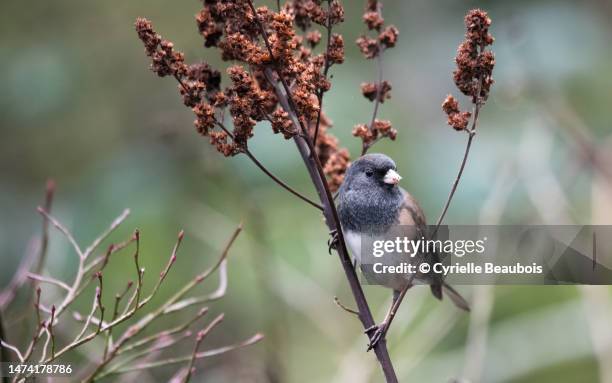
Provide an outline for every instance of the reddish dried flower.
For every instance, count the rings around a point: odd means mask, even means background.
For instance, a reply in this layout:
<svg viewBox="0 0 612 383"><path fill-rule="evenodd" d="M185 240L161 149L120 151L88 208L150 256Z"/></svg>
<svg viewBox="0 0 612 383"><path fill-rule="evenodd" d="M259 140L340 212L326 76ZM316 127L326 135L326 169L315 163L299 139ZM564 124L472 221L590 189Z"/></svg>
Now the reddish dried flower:
<svg viewBox="0 0 612 383"><path fill-rule="evenodd" d="M152 56L156 51L158 47L161 42L161 36L155 33L155 32L150 21L144 18L137 18L135 25L136 30L140 40L142 41L145 46L145 51L148 56Z"/></svg>
<svg viewBox="0 0 612 383"><path fill-rule="evenodd" d="M390 98L391 84L387 81L382 81L381 86L380 93L377 92L378 88L376 83L361 83L361 89L362 93L365 97L371 101L376 100L378 93L378 98L381 103L384 103L385 100Z"/></svg>
<svg viewBox="0 0 612 383"><path fill-rule="evenodd" d="M294 0L287 4L287 6L295 16L295 24L303 30L310 28L312 21L321 25L325 25L327 17L326 14L321 7L318 1L310 0Z"/></svg>
<svg viewBox="0 0 612 383"><path fill-rule="evenodd" d="M215 119L214 108L209 104L205 102L200 102L199 104L195 105L192 109L196 116L196 120L194 122L197 132L206 137L215 126Z"/></svg>
<svg viewBox="0 0 612 383"><path fill-rule="evenodd" d="M216 149L226 157L233 156L240 153L240 149L233 143L228 143L228 134L223 131L215 131L210 133L210 141L211 145L215 146Z"/></svg>
<svg viewBox="0 0 612 383"><path fill-rule="evenodd" d="M368 145L373 142L375 138L372 133L365 124L359 124L354 127L354 128L352 132L352 135L361 139L364 145Z"/></svg>
<svg viewBox="0 0 612 383"><path fill-rule="evenodd" d="M391 139L391 140L395 140L397 134L397 130L393 129L390 121L386 120L380 120L376 119L372 127L372 131L373 131L375 136L387 137Z"/></svg>
<svg viewBox="0 0 612 383"><path fill-rule="evenodd" d="M227 61L230 60L235 60L244 61L253 65L259 65L270 60L269 55L266 51L244 34L238 32L227 35L225 39L219 43L222 53L222 59Z"/></svg>
<svg viewBox="0 0 612 383"><path fill-rule="evenodd" d="M381 120L375 119L374 122L370 128L364 124L360 124L355 126L352 132L352 135L361 139L364 147L368 147L369 146L382 137L386 137L392 140L395 140L397 136L397 132L392 126L391 122L387 120Z"/></svg>
<svg viewBox="0 0 612 383"><path fill-rule="evenodd" d="M443 108L444 113L449 114L457 113L460 111L458 102L453 96L449 94L444 101L442 105L442 110Z"/></svg>
<svg viewBox="0 0 612 383"><path fill-rule="evenodd" d="M347 149L343 148L332 153L327 161L324 166L324 172L327 177L329 186L331 191L335 192L339 189L342 184L344 180L345 174L350 164L350 155Z"/></svg>
<svg viewBox="0 0 612 383"><path fill-rule="evenodd" d="M455 129L455 130L460 131L467 129L468 124L471 116L471 112L464 112L460 111L458 102L452 95L448 95L444 101L442 105L443 112L447 114L448 118L447 123Z"/></svg>
<svg viewBox="0 0 612 383"><path fill-rule="evenodd" d="M470 11L465 18L466 31L465 40L459 45L455 61L457 65L457 69L453 72L454 81L459 90L466 95L471 96L474 102L482 102L486 100L492 84L493 84L492 73L495 63L494 54L490 51L486 51L485 47L492 44L495 39L489 34L488 29L491 24L491 21L486 12L478 9Z"/></svg>
<svg viewBox="0 0 612 383"><path fill-rule="evenodd" d="M207 91L216 91L220 90L221 78L221 74L219 71L212 68L207 63L201 62L203 63L198 63L189 65L187 69L187 76L190 80L203 82L205 84Z"/></svg>
<svg viewBox="0 0 612 383"><path fill-rule="evenodd" d="M176 77L181 77L186 73L187 68L184 62L184 57L183 53L174 51L174 46L172 42L166 40L162 40L160 35L156 34L152 27L152 24L146 19L142 18L138 18L135 24L135 27L139 37L145 46L145 53L152 59L151 69L161 77L172 75Z"/></svg>
<svg viewBox="0 0 612 383"><path fill-rule="evenodd" d="M366 11L363 16L363 20L367 26L369 30L380 30L384 23L384 20L381 15L378 11Z"/></svg>
<svg viewBox="0 0 612 383"><path fill-rule="evenodd" d="M183 99L184 104L189 107L193 107L201 101L202 97L202 93L204 93L206 89L205 84L201 81L189 81L187 82L183 82L177 86Z"/></svg>
<svg viewBox="0 0 612 383"><path fill-rule="evenodd" d="M297 134L297 131L293 125L288 113L279 108L272 113L272 119L271 123L273 130L275 134L282 133L285 139L289 139L293 137Z"/></svg>
<svg viewBox="0 0 612 383"><path fill-rule="evenodd" d="M228 102L227 96L226 96L224 92L220 91L215 93L210 97L211 104L215 107L218 108L222 108L226 106Z"/></svg>
<svg viewBox="0 0 612 383"><path fill-rule="evenodd" d="M365 57L366 59L370 59L376 57L379 51L379 47L377 41L377 40L368 37L362 34L356 41L357 44L361 52Z"/></svg>
<svg viewBox="0 0 612 383"><path fill-rule="evenodd" d="M367 0L366 7L366 12L369 11L378 11L379 7L379 4L377 0Z"/></svg>
<svg viewBox="0 0 612 383"><path fill-rule="evenodd" d="M319 110L318 105L318 100L315 94L304 87L299 87L292 92L293 100L299 113L300 117L304 117L308 120L315 120Z"/></svg>
<svg viewBox="0 0 612 383"><path fill-rule="evenodd" d="M469 11L464 20L466 28L466 39L472 41L477 44L490 45L492 44L494 40L493 36L488 33L488 29L492 22L485 11L478 9L474 9Z"/></svg>
<svg viewBox="0 0 612 383"><path fill-rule="evenodd" d="M399 30L394 26L392 25L387 27L380 33L378 38L381 44L382 44L387 48L389 48L394 47L397 41L399 34Z"/></svg>
<svg viewBox="0 0 612 383"><path fill-rule="evenodd" d="M241 149L246 149L248 140L253 136L253 128L257 122L266 118L267 114L276 103L275 97L270 91L260 89L253 77L241 66L233 66L228 68L227 72L232 82L232 87L228 89L229 97L230 112L232 116L234 125L233 135L234 143Z"/></svg>
<svg viewBox="0 0 612 383"><path fill-rule="evenodd" d="M343 180L347 169L350 163L349 162L350 157L348 151L344 148L340 148L338 144L338 139L326 131L332 126L331 122L322 111L318 137L315 150L324 169L331 191L336 192ZM312 135L314 129L314 124L309 127Z"/></svg>
<svg viewBox="0 0 612 383"><path fill-rule="evenodd" d="M223 34L223 29L221 25L215 21L211 12L209 8L203 8L196 16L196 21L200 34L205 38L204 46L206 47L217 46Z"/></svg>
<svg viewBox="0 0 612 383"><path fill-rule="evenodd" d="M328 13L329 11L329 20L331 25L335 25L340 23L344 21L344 9L338 0L332 0L329 6Z"/></svg>
<svg viewBox="0 0 612 383"><path fill-rule="evenodd" d="M273 13L272 16L271 21L269 25L271 29L275 31L280 40L287 41L291 40L295 36L295 32L293 28L293 22L294 18L287 12L282 11L279 13Z"/></svg>
<svg viewBox="0 0 612 383"><path fill-rule="evenodd" d="M310 46L314 48L320 41L321 39L321 34L318 30L314 30L307 33L306 38Z"/></svg>
<svg viewBox="0 0 612 383"><path fill-rule="evenodd" d="M340 64L344 62L344 42L342 36L338 34L332 34L330 44L328 51L329 51L328 58L329 61L334 64Z"/></svg>
<svg viewBox="0 0 612 383"><path fill-rule="evenodd" d="M227 72L233 84L232 90L242 96L246 95L248 93L252 90L253 86L253 79L249 73L243 67L239 65L235 65L227 69Z"/></svg>

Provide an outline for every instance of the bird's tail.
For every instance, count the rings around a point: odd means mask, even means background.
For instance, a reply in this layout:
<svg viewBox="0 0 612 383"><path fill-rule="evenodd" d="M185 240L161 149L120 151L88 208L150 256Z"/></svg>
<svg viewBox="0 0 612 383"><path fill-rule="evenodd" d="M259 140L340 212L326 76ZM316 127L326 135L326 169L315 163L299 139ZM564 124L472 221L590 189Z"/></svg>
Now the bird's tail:
<svg viewBox="0 0 612 383"><path fill-rule="evenodd" d="M446 293L456 306L461 309L468 312L470 311L470 307L468 302L463 298L459 292L458 292L451 286L447 283L443 281L443 286Z"/></svg>
<svg viewBox="0 0 612 383"><path fill-rule="evenodd" d="M441 281L441 284L432 284L431 287L432 294L438 299L442 299L442 290L444 290L446 294L458 308L468 312L470 311L470 307L468 302L462 297L460 293L455 290L454 288L444 281Z"/></svg>

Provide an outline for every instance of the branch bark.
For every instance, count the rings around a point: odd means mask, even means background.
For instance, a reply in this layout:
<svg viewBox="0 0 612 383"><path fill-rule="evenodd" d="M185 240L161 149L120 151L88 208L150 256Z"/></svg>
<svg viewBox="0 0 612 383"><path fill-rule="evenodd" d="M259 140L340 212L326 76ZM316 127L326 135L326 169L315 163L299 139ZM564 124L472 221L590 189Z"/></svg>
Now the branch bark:
<svg viewBox="0 0 612 383"><path fill-rule="evenodd" d="M328 184L320 161L315 151L306 127L298 117L297 109L292 99L290 88L281 73L272 51L265 28L259 19L252 0L249 0L249 4L258 24L265 44L271 57L279 79L283 89L274 81L272 72L269 67L266 71L266 76L274 87L277 97L283 108L290 116L295 126L300 126L302 134L294 137L295 142L324 208L323 213L329 230L337 232L338 243L337 252L350 287L358 308L359 318L362 323L364 330L373 326L375 322L347 250L334 200ZM387 382L398 382L397 377L386 346L386 341L383 339L374 345L374 350Z"/></svg>

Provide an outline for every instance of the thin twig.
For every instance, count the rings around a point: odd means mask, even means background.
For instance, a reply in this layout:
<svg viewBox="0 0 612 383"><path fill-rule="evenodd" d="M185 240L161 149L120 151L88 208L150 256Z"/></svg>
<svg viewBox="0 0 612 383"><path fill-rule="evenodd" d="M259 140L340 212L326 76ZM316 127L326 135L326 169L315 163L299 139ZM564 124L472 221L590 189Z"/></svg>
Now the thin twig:
<svg viewBox="0 0 612 383"><path fill-rule="evenodd" d="M351 314L357 315L359 318L359 312L350 308L346 306L340 302L337 296L334 296L334 301L336 305L347 312Z"/></svg>
<svg viewBox="0 0 612 383"><path fill-rule="evenodd" d="M121 294L116 294L114 303L113 312L111 319L112 322L117 318L119 311L120 302L125 296L133 285L133 281L129 281L126 286L125 290ZM113 328L110 328L106 335L105 342L105 346L103 354L103 359L105 359L107 355L108 351L112 344L112 334Z"/></svg>
<svg viewBox="0 0 612 383"><path fill-rule="evenodd" d="M25 361L24 360L24 358L18 348L8 343L3 340L0 340L0 345L7 349L8 349L12 351L16 354L20 361L21 362Z"/></svg>
<svg viewBox="0 0 612 383"><path fill-rule="evenodd" d="M193 305L214 301L219 299L223 297L227 290L227 260L225 260L220 263L219 268L219 280L218 287L213 292L203 296L187 298L179 301L166 308L164 311L164 315L169 314L176 311L182 310Z"/></svg>
<svg viewBox="0 0 612 383"><path fill-rule="evenodd" d="M87 258L111 233L128 217L130 213L130 209L125 209L111 224L107 230L102 233L99 237L95 239L92 243L84 252L84 256Z"/></svg>
<svg viewBox="0 0 612 383"><path fill-rule="evenodd" d="M454 181L449 195L442 212L436 224L436 226L431 237L435 238L440 226L441 225L449 207L465 168L474 137L475 137L478 118L480 107L480 102L478 99L474 106L474 114L471 127L468 131L467 129L468 137L467 144L464 153L463 157L457 176Z"/></svg>
<svg viewBox="0 0 612 383"><path fill-rule="evenodd" d="M0 292L0 309L4 309L12 302L21 286L27 281L27 273L31 268L34 263L38 253L39 241L34 240L30 240L26 249L26 251L16 271L14 272L13 277L6 288Z"/></svg>
<svg viewBox="0 0 612 383"><path fill-rule="evenodd" d="M196 353L196 359L205 358L223 354L228 352L254 344L260 341L264 338L263 334L256 334L242 342L232 345L206 351ZM123 369L112 372L113 375L154 368L157 367L187 362L191 359L191 355L184 355L186 356L171 358L133 366Z"/></svg>
<svg viewBox="0 0 612 383"><path fill-rule="evenodd" d="M442 212L436 224L436 226L431 238L435 238L441 224L447 212L460 180L466 165L472 143L475 136L476 132L480 109L482 104L481 94L484 78L479 75L478 82L477 91L473 98L473 104L472 123L470 128L466 130L468 138L462 161L458 172ZM480 54L482 54L484 50L484 41L480 46Z"/></svg>
<svg viewBox="0 0 612 383"><path fill-rule="evenodd" d="M192 318L183 324L178 326L143 338L133 343L131 343L117 352L117 356L136 349L154 342L162 337L167 336L171 336L178 333L182 332L188 328L199 319L205 315L209 311L208 307L204 307ZM144 350L147 352L149 350Z"/></svg>
<svg viewBox="0 0 612 383"><path fill-rule="evenodd" d="M72 246L77 254L80 258L84 258L84 254L79 246L73 236L68 229L64 226L56 219L52 216L42 207L38 207L37 210L41 214L48 220L67 238L69 242Z"/></svg>
<svg viewBox="0 0 612 383"><path fill-rule="evenodd" d="M36 292L36 296L34 304L35 311L37 319L37 328L42 325L42 323L40 311L40 303L41 293L42 291L40 287L37 287Z"/></svg>
<svg viewBox="0 0 612 383"><path fill-rule="evenodd" d="M377 69L376 98L374 102L374 107L369 127L370 132L372 132L374 127L380 104L381 93L383 80L383 54L384 50L378 38L377 41L377 59L376 61ZM374 141L368 144L364 140L362 147L361 156L365 155L370 148L382 138L381 136ZM382 17L382 5L380 1L376 3L377 5L379 15Z"/></svg>
<svg viewBox="0 0 612 383"><path fill-rule="evenodd" d="M188 383L195 368L194 367L195 361L201 344L204 339L212 330L217 325L223 320L225 314L220 314L205 328L203 330L199 331L196 337L196 340L190 361L187 370L183 383Z"/></svg>
<svg viewBox="0 0 612 383"><path fill-rule="evenodd" d="M46 258L48 248L49 240L49 231L48 226L49 220L45 217L43 217L42 232L41 242L39 256L37 265L34 270L37 274L41 274ZM45 196L44 211L51 212L52 205L55 189L55 183L52 179L47 181Z"/></svg>
<svg viewBox="0 0 612 383"><path fill-rule="evenodd" d="M55 285L67 291L70 291L70 286L69 286L65 283L64 282L51 277L47 277L40 275L32 273L27 273L27 278L36 281Z"/></svg>
<svg viewBox="0 0 612 383"><path fill-rule="evenodd" d="M323 210L323 206L315 202L296 191L281 180L272 173L262 164L260 162L256 157L254 157L252 153L247 149L244 152L251 161L270 178L275 182L288 191L299 198L318 209L322 211Z"/></svg>
<svg viewBox="0 0 612 383"><path fill-rule="evenodd" d="M53 331L53 326L55 319L55 317L56 309L54 304L51 309L51 317L48 323L47 329L49 332L49 336L51 340L51 355L53 359L55 356L55 337Z"/></svg>

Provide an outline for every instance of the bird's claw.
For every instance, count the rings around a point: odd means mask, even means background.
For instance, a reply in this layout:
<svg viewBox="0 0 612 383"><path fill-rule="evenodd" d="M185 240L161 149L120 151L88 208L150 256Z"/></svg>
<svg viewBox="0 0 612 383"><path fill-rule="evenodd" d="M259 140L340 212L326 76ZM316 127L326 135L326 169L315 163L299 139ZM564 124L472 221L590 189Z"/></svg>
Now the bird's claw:
<svg viewBox="0 0 612 383"><path fill-rule="evenodd" d="M327 242L328 246L328 252L331 256L332 250L333 249L337 249L338 241L338 231L334 229L335 230L330 231L330 236Z"/></svg>
<svg viewBox="0 0 612 383"><path fill-rule="evenodd" d="M386 334L387 324L388 323L384 322L383 323L371 326L364 331L364 333L370 336L370 341L368 345L367 350L368 351L372 350L377 344L380 341L384 338ZM371 337L370 333L372 333Z"/></svg>

